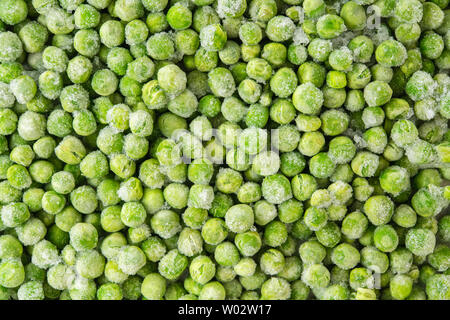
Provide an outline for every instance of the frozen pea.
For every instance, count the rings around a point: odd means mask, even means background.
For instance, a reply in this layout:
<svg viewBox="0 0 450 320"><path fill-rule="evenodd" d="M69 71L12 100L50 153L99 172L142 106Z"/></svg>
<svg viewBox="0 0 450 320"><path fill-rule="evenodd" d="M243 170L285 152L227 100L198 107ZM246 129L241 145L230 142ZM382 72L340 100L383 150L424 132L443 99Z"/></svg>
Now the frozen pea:
<svg viewBox="0 0 450 320"><path fill-rule="evenodd" d="M252 209L249 205L241 204L240 205L236 205L229 208L225 216L225 220L226 224L230 231L238 233L242 233L246 231L253 225L254 219L254 214Z"/></svg>
<svg viewBox="0 0 450 320"><path fill-rule="evenodd" d="M35 81L31 77L26 75L21 76L17 77L10 82L10 89L12 93L18 102L24 104L28 103L35 95L37 91L37 87Z"/></svg>
<svg viewBox="0 0 450 320"><path fill-rule="evenodd" d="M209 209L211 206L212 202L214 198L214 192L212 187L204 185L194 185L190 188L189 192L188 201L188 205L191 207L203 209Z"/></svg>
<svg viewBox="0 0 450 320"><path fill-rule="evenodd" d="M429 74L423 71L416 71L411 77L408 81L406 85L405 90L408 95L411 99L415 101L422 100L432 95L436 86L435 82Z"/></svg>
<svg viewBox="0 0 450 320"><path fill-rule="evenodd" d="M176 248L170 251L159 261L158 268L159 273L165 278L169 280L175 280L181 275L188 265L188 261L187 257L180 253Z"/></svg>
<svg viewBox="0 0 450 320"><path fill-rule="evenodd" d="M228 235L228 231L224 221L218 218L212 218L207 220L203 226L201 232L203 238L205 242L212 245L216 245L222 242Z"/></svg>
<svg viewBox="0 0 450 320"><path fill-rule="evenodd" d="M289 40L293 36L295 28L294 22L289 18L285 16L276 16L268 21L266 28L266 34L269 39L276 42L283 42Z"/></svg>
<svg viewBox="0 0 450 320"><path fill-rule="evenodd" d="M375 52L375 56L377 60L377 62L384 66L391 67L399 66L403 64L406 59L407 55L405 47L399 42L394 40L386 40L380 44L377 48Z"/></svg>
<svg viewBox="0 0 450 320"><path fill-rule="evenodd" d="M7 288L14 288L20 286L24 282L25 278L25 273L23 265L19 259L14 259L10 260L3 260L0 264L0 286Z"/></svg>
<svg viewBox="0 0 450 320"><path fill-rule="evenodd" d="M139 247L128 245L121 248L118 257L118 263L117 261L119 267L122 272L128 275L134 275L144 266L146 261L146 257L143 251Z"/></svg>
<svg viewBox="0 0 450 320"><path fill-rule="evenodd" d="M337 37L346 30L344 19L336 15L328 14L319 18L316 25L317 32L320 37L324 39L332 39Z"/></svg>
<svg viewBox="0 0 450 320"><path fill-rule="evenodd" d="M22 43L19 38L15 33L9 31L5 31L0 33L0 45L1 51L0 58L0 62L4 63L5 62L14 62L21 55L23 51L23 47Z"/></svg>
<svg viewBox="0 0 450 320"><path fill-rule="evenodd" d="M295 73L291 69L285 68L281 68L274 74L270 81L270 86L272 91L276 95L281 98L285 98L289 96L293 93L297 86L297 77Z"/></svg>
<svg viewBox="0 0 450 320"><path fill-rule="evenodd" d="M144 7L142 2L138 0L133 0L129 1L125 0L117 0L114 7L114 12L120 19L125 21L129 21L142 17L144 13Z"/></svg>
<svg viewBox="0 0 450 320"><path fill-rule="evenodd" d="M308 83L300 85L294 92L292 97L295 108L299 111L305 114L310 115L315 115L319 113L323 103L323 93L318 88L314 86L314 84L308 82Z"/></svg>
<svg viewBox="0 0 450 320"><path fill-rule="evenodd" d="M392 90L388 84L382 81L373 81L367 85L364 89L364 97L367 103L371 107L377 107L386 104L390 99L392 95Z"/></svg>

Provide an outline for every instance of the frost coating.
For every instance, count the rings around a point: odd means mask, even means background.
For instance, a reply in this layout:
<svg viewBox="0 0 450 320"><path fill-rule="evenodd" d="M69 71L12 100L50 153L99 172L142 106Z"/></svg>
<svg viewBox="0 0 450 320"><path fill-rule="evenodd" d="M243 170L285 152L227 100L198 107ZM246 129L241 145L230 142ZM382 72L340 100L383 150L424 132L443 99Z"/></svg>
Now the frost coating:
<svg viewBox="0 0 450 320"><path fill-rule="evenodd" d="M278 172L280 165L280 160L279 156L276 152L272 151L263 151L254 157L253 162L252 169L258 174L262 176L270 176Z"/></svg>
<svg viewBox="0 0 450 320"><path fill-rule="evenodd" d="M35 245L33 251L32 262L40 268L47 269L52 266L57 264L60 260L57 248L50 242L46 240L42 240Z"/></svg>
<svg viewBox="0 0 450 320"><path fill-rule="evenodd" d="M30 281L21 285L19 289L18 288L17 296L19 300L43 300L45 296L44 295L43 284L37 281Z"/></svg>
<svg viewBox="0 0 450 320"><path fill-rule="evenodd" d="M262 186L262 193L265 199L271 203L278 204L283 202L292 198L292 192L289 180L285 177L279 174L275 174L267 177L263 179Z"/></svg>
<svg viewBox="0 0 450 320"><path fill-rule="evenodd" d="M235 18L240 16L243 14L247 7L247 1L243 0L218 0L217 5L217 12L221 18L228 17Z"/></svg>
<svg viewBox="0 0 450 320"><path fill-rule="evenodd" d="M7 84L1 83L0 84L0 106L4 108L8 108L12 107L15 101L15 98L12 92Z"/></svg>

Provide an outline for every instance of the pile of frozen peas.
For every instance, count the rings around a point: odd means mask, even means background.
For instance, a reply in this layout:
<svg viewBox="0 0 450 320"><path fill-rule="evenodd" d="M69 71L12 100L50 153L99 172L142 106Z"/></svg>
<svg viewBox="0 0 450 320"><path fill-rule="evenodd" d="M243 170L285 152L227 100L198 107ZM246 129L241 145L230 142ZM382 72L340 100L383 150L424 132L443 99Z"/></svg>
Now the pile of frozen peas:
<svg viewBox="0 0 450 320"><path fill-rule="evenodd" d="M450 300L450 131L450 9L448 0L0 0L0 300L49 300L258 299L327 300Z"/></svg>

